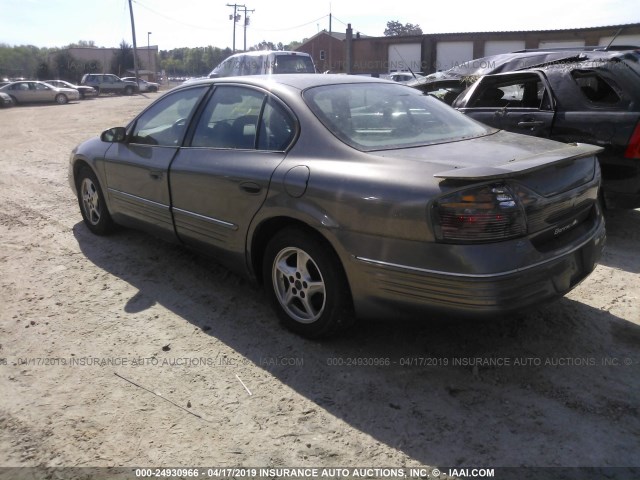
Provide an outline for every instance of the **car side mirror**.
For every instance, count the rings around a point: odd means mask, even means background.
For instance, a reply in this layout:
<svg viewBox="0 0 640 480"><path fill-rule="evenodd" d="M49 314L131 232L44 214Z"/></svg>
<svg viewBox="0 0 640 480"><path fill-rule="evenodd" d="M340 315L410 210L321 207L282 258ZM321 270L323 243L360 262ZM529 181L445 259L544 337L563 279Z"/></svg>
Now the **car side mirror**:
<svg viewBox="0 0 640 480"><path fill-rule="evenodd" d="M126 137L126 129L123 127L115 127L107 130L102 133L100 137L101 141L106 142L112 143L113 142L117 143L121 143L125 141Z"/></svg>

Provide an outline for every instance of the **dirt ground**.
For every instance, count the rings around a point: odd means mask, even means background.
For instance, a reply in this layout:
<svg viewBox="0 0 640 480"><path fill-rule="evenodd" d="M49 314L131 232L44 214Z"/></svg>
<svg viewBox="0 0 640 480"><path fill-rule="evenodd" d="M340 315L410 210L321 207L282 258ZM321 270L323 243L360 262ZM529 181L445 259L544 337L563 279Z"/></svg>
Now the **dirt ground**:
<svg viewBox="0 0 640 480"><path fill-rule="evenodd" d="M578 288L556 303L507 319L479 322L424 317L408 322L363 322L340 338L323 342L306 341L282 329L259 288L201 256L134 231L123 230L109 237L95 237L85 227L66 178L69 153L77 143L112 126L123 125L158 94L129 97L104 97L64 105L20 106L0 112L0 466L297 467L399 467L422 466L459 467L640 467L640 210L607 213L608 244L600 266ZM616 469L606 478L619 478Z"/></svg>

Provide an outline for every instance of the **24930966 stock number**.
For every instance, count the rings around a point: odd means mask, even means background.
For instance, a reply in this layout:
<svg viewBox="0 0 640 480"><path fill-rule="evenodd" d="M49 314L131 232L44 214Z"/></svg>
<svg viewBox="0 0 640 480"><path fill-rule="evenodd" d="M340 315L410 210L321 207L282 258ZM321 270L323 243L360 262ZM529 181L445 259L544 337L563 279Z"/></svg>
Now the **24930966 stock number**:
<svg viewBox="0 0 640 480"><path fill-rule="evenodd" d="M135 470L135 476L138 478L172 478L176 477L180 478L189 477L204 477L219 478L226 477L249 478L258 476L258 470L253 468L173 468L140 468Z"/></svg>
<svg viewBox="0 0 640 480"><path fill-rule="evenodd" d="M345 366L349 367L366 366L388 366L392 364L390 358L384 357L328 357L327 360L327 365L332 366Z"/></svg>

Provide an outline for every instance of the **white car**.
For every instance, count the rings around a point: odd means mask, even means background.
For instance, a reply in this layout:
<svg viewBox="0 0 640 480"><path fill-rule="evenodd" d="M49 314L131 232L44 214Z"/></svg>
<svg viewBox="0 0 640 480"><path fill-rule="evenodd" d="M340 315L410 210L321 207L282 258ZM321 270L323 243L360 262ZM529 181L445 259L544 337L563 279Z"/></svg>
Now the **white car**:
<svg viewBox="0 0 640 480"><path fill-rule="evenodd" d="M80 96L78 90L67 88L58 88L41 81L16 81L2 87L0 87L0 92L8 94L11 98L14 104L33 102L55 102L58 104L65 104L71 101L79 100Z"/></svg>
<svg viewBox="0 0 640 480"><path fill-rule="evenodd" d="M138 79L139 92L157 92L159 89L159 84L154 82L149 82L142 79ZM136 82L135 77L123 77L122 80Z"/></svg>
<svg viewBox="0 0 640 480"><path fill-rule="evenodd" d="M394 72L389 75L389 79L399 83L403 83L403 84L416 79L423 78L423 75L418 74L414 74L410 72L403 71L401 72Z"/></svg>

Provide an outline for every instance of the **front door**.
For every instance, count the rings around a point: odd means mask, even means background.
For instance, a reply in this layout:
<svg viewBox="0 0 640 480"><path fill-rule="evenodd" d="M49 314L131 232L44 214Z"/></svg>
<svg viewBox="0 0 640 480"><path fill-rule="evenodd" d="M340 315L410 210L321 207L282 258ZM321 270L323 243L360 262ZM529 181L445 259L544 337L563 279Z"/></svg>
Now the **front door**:
<svg viewBox="0 0 640 480"><path fill-rule="evenodd" d="M200 86L167 95L143 112L133 123L127 136L127 140L122 143L113 143L106 152L104 161L107 184L107 195L109 195L114 217L124 223L132 221L153 231L173 233L173 223L170 207L170 199L168 177L169 167L180 148L189 120L198 102L208 87Z"/></svg>

